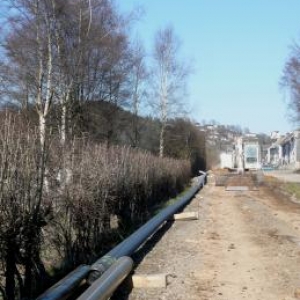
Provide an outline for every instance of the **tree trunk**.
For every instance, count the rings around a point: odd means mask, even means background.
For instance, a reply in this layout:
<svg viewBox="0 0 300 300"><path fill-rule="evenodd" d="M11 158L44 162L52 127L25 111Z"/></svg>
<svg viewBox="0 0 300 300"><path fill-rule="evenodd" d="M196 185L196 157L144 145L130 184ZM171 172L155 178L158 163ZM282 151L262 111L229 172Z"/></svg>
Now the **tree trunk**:
<svg viewBox="0 0 300 300"><path fill-rule="evenodd" d="M46 129L46 119L44 115L45 114L40 113L39 116L39 134L41 154L42 153L44 152L45 145Z"/></svg>
<svg viewBox="0 0 300 300"><path fill-rule="evenodd" d="M165 126L164 122L161 126L160 135L160 140L159 153L159 157L161 157L161 159L164 155L164 136L165 130Z"/></svg>
<svg viewBox="0 0 300 300"><path fill-rule="evenodd" d="M5 287L6 299L9 300L15 300L15 287L16 289L15 282L16 262L15 256L15 252L16 246L13 241L7 241L6 265L5 280L6 280Z"/></svg>
<svg viewBox="0 0 300 300"><path fill-rule="evenodd" d="M32 261L33 257L31 256L32 254L32 245L29 243L28 243L26 251L25 271L24 293L23 297L30 299L32 295L32 285L33 287L32 272L33 266Z"/></svg>
<svg viewBox="0 0 300 300"><path fill-rule="evenodd" d="M65 146L66 141L66 137L67 133L66 134L67 128L66 129L67 112L67 104L65 103L62 104L61 119L61 130L60 128L61 133L60 142L62 147L64 148Z"/></svg>

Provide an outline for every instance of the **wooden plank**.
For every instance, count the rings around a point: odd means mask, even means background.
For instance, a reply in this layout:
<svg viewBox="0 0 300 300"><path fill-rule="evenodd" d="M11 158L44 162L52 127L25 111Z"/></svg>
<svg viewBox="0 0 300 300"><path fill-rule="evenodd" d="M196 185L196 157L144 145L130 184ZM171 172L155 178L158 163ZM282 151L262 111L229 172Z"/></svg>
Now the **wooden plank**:
<svg viewBox="0 0 300 300"><path fill-rule="evenodd" d="M167 274L136 274L132 276L132 283L134 288L165 288L167 285Z"/></svg>
<svg viewBox="0 0 300 300"><path fill-rule="evenodd" d="M226 189L226 191L249 191L249 187L247 186L227 186Z"/></svg>
<svg viewBox="0 0 300 300"><path fill-rule="evenodd" d="M182 212L184 213L174 214L172 220L198 220L199 218L199 213L197 212Z"/></svg>

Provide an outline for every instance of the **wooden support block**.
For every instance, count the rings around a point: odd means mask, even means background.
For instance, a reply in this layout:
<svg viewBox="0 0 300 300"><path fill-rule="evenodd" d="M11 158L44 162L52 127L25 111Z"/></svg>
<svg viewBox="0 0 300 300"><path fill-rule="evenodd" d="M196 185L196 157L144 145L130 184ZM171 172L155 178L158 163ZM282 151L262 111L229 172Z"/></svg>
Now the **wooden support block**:
<svg viewBox="0 0 300 300"><path fill-rule="evenodd" d="M184 213L174 214L173 219L174 220L197 220L199 219L199 215L198 212L182 212Z"/></svg>
<svg viewBox="0 0 300 300"><path fill-rule="evenodd" d="M207 178L207 184L212 185L210 184L215 184L215 182L216 180L214 175L208 175Z"/></svg>
<svg viewBox="0 0 300 300"><path fill-rule="evenodd" d="M167 274L142 274L138 275L136 274L132 276L132 283L134 288L165 288L167 285Z"/></svg>

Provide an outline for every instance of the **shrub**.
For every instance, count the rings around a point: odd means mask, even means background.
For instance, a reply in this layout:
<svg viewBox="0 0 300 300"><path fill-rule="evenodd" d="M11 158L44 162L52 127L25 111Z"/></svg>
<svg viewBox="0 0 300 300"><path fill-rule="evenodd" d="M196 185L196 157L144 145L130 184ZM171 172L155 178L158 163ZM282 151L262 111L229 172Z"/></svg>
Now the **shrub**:
<svg viewBox="0 0 300 300"><path fill-rule="evenodd" d="M46 153L40 153L38 135L33 126L23 122L16 116L8 115L0 126L0 261L4 271L0 276L0 293L9 299L30 298L42 291L38 288L47 288L37 283L41 282L50 284L50 271L57 267L66 272L81 263L89 263L99 256L116 242L115 235L134 227L146 220L152 207L182 191L191 178L189 161L169 158L159 158L146 152L128 147L113 146L109 147L105 144L97 144L87 139L75 139L69 144L62 147L57 137L53 136L47 142ZM117 217L120 227L110 225L112 216Z"/></svg>

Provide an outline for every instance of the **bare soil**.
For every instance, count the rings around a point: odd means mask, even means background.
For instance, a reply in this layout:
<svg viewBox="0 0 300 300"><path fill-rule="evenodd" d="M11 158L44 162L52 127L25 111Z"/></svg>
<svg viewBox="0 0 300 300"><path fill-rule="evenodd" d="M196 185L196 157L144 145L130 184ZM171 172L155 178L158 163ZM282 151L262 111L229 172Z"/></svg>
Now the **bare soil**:
<svg viewBox="0 0 300 300"><path fill-rule="evenodd" d="M199 220L193 221L177 221L169 224L169 229L163 233L158 233L159 237L148 245L149 251L141 260L135 270L136 274L149 274L164 273L168 274L168 284L166 288L134 288L124 298L131 300L165 300L169 299L208 300L239 300L243 299L258 300L287 300L300 298L300 205L285 198L271 186L261 186L258 191L226 191L224 187L208 184L197 195L185 211L199 211ZM120 295L117 299L123 299Z"/></svg>

